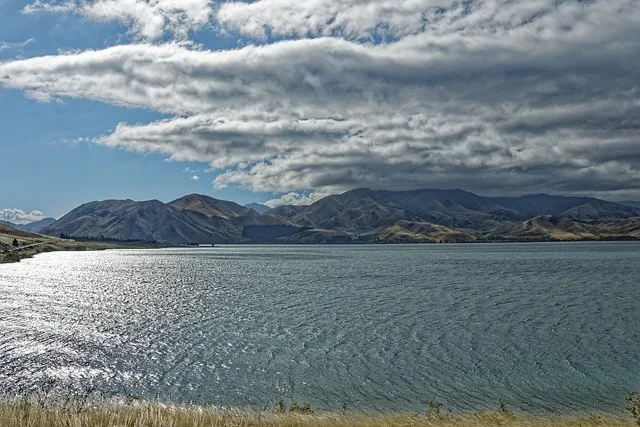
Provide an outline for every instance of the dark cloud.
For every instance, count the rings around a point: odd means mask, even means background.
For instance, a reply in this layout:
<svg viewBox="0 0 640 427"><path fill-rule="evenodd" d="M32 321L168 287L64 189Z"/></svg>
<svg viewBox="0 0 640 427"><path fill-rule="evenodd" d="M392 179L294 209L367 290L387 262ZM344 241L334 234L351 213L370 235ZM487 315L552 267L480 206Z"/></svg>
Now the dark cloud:
<svg viewBox="0 0 640 427"><path fill-rule="evenodd" d="M252 3L227 3L214 11L219 29L259 38L262 44L226 51L210 51L177 44L134 44L93 51L1 63L0 82L41 100L69 97L92 99L113 104L150 108L175 117L150 124L122 124L95 142L132 151L162 153L175 160L204 161L220 171L214 185L236 184L257 190L283 192L315 189L320 194L364 186L377 188L460 187L484 193L559 192L640 198L640 82L637 71L640 67L640 2L628 0L582 2L546 0L515 2L503 0L465 1L420 0L385 2L364 0L291 2L283 0L262 0ZM271 41L275 36L292 38L284 41ZM382 30L389 41L379 44Z"/></svg>

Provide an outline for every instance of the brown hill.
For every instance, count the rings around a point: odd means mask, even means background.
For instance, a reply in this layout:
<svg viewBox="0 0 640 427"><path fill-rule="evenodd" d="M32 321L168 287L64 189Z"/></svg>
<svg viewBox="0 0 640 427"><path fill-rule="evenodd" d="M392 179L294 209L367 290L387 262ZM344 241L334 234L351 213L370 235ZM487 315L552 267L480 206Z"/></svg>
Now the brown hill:
<svg viewBox="0 0 640 427"><path fill-rule="evenodd" d="M131 200L112 200L86 203L44 229L44 233L56 236L84 237L174 243L229 243L272 242L295 243L404 242L459 242L491 240L571 240L636 238L640 209L597 199L541 195L491 199L461 190L440 190L392 191L360 189L326 197L308 206L280 206L262 215L254 210L235 203L194 194L183 197L167 204L157 201L135 202Z"/></svg>

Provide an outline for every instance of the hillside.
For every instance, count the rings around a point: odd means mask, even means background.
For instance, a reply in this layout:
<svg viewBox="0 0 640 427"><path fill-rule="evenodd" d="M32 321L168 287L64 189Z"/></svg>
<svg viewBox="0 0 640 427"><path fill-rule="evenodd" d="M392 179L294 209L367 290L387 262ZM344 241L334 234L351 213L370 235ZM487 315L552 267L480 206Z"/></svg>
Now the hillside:
<svg viewBox="0 0 640 427"><path fill-rule="evenodd" d="M406 221L421 220L418 216L413 215L401 207L396 205L378 192L366 189L358 189L338 195L325 197L309 206L302 208L294 215L288 219L297 224L314 228L356 233L368 231L375 228L402 220Z"/></svg>
<svg viewBox="0 0 640 427"><path fill-rule="evenodd" d="M44 218L44 219L37 221L25 224L15 224L10 222L0 221L0 224L3 224L12 228L30 232L38 233L44 228L57 220L53 218Z"/></svg>
<svg viewBox="0 0 640 427"><path fill-rule="evenodd" d="M25 231L0 224L0 263L16 262L39 253L57 251L74 251L97 250L111 249L127 247L150 247L147 245L125 245L112 243L84 242L77 242L69 240L61 239ZM13 246L14 238L17 242L18 246Z"/></svg>
<svg viewBox="0 0 640 427"><path fill-rule="evenodd" d="M640 214L640 208L596 199L543 195L516 197L487 198L462 190L435 190L395 191L359 189L326 197L308 206L280 206L262 214L248 207L202 195L192 194L166 204L159 201L110 200L86 203L42 230L49 235L143 241L176 244L203 243L401 243L454 242L517 240L582 240L640 238L635 227Z"/></svg>
<svg viewBox="0 0 640 427"><path fill-rule="evenodd" d="M218 200L208 196L192 194L170 202L168 205L182 211L187 211L196 212L210 218L215 217L226 219L235 218L241 216L254 216L259 214L252 209L240 205L234 202Z"/></svg>
<svg viewBox="0 0 640 427"><path fill-rule="evenodd" d="M271 208L265 205L257 203L251 203L244 206L248 208L252 209L260 214L264 214L268 212Z"/></svg>
<svg viewBox="0 0 640 427"><path fill-rule="evenodd" d="M640 217L608 221L587 222L549 216L541 216L519 223L512 223L500 224L489 233L481 235L478 239L493 240L526 241L569 241L592 240L617 240L640 239Z"/></svg>
<svg viewBox="0 0 640 427"><path fill-rule="evenodd" d="M206 196L190 195L166 204L156 200L152 201L137 202L130 200L110 200L85 204L75 209L53 224L43 229L43 233L55 236L64 235L79 238L113 239L125 241L129 240L177 244L202 243L243 243L242 231L245 225L251 224L262 225L279 225L287 222L279 218L263 216L252 210L231 202L217 200Z"/></svg>
<svg viewBox="0 0 640 427"><path fill-rule="evenodd" d="M623 201L618 203L621 203L619 204L635 207L640 208L640 201Z"/></svg>
<svg viewBox="0 0 640 427"><path fill-rule="evenodd" d="M422 222L411 222L401 221L395 224L370 233L377 241L387 243L461 243L474 241L475 239L473 235L464 231L456 230L439 225Z"/></svg>
<svg viewBox="0 0 640 427"><path fill-rule="evenodd" d="M606 201L593 198L573 197L555 196L543 194L518 197L507 197L491 198L494 202L518 212L523 216L531 218L539 216L550 215L560 218L574 219L579 220L609 220L622 219L640 216L640 208Z"/></svg>
<svg viewBox="0 0 640 427"><path fill-rule="evenodd" d="M309 206L306 205L281 205L270 210L264 213L271 216L275 216L287 219L291 219L303 211Z"/></svg>

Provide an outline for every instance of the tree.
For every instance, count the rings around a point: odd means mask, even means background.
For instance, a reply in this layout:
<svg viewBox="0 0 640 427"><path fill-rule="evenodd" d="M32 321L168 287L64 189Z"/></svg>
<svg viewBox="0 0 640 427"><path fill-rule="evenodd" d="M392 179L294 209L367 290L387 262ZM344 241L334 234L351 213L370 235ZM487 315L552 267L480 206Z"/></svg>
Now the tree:
<svg viewBox="0 0 640 427"><path fill-rule="evenodd" d="M18 247L19 245L19 243L15 237L12 244L14 247Z"/></svg>

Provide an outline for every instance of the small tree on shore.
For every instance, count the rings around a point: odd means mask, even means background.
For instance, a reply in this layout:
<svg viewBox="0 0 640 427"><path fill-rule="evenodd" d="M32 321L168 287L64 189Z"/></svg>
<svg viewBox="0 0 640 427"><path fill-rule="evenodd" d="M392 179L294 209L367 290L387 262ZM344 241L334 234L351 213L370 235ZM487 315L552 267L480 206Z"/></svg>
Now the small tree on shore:
<svg viewBox="0 0 640 427"><path fill-rule="evenodd" d="M12 244L14 247L18 247L19 245L19 243L15 237Z"/></svg>

